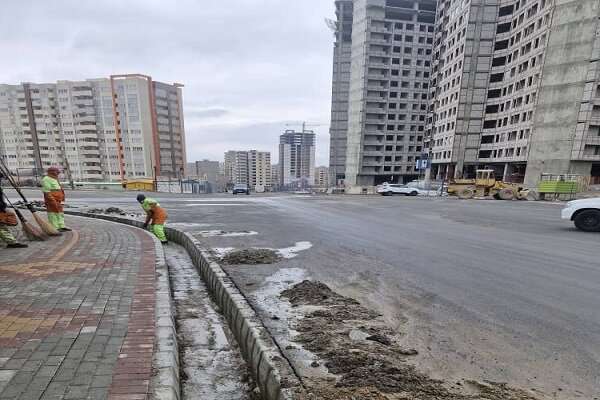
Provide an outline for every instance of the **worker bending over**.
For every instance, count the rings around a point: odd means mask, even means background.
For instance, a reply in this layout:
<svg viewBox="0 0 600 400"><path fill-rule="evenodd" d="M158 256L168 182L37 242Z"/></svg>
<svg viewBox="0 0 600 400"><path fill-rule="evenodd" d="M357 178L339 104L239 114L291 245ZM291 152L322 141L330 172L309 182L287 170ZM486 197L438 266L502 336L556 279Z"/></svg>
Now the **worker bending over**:
<svg viewBox="0 0 600 400"><path fill-rule="evenodd" d="M168 217L167 213L156 200L149 198L142 194L137 195L137 201L139 202L146 213L146 220L144 224L144 228L147 229L148 227L163 244L168 244L167 238L164 231L164 225Z"/></svg>
<svg viewBox="0 0 600 400"><path fill-rule="evenodd" d="M71 229L65 226L64 209L65 193L59 181L60 170L56 167L50 167L47 172L47 175L42 178L42 188L49 222L51 223L54 228L61 232L71 231Z"/></svg>
<svg viewBox="0 0 600 400"><path fill-rule="evenodd" d="M11 233L8 228L12 226L17 226L17 219L15 214L11 212L7 211L7 205L4 199L4 195L1 186L0 188L0 240L6 243L8 248L25 248L29 247L25 244L19 243Z"/></svg>

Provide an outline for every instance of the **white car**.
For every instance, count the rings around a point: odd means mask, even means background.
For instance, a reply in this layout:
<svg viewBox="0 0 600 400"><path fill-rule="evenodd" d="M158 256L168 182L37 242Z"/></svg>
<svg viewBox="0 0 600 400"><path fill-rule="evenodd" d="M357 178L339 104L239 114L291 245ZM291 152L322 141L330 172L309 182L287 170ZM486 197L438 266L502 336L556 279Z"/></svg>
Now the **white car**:
<svg viewBox="0 0 600 400"><path fill-rule="evenodd" d="M576 227L581 230L587 232L600 232L600 198L591 198L589 199L576 200L567 203L561 214L563 220L572 220Z"/></svg>
<svg viewBox="0 0 600 400"><path fill-rule="evenodd" d="M431 187L431 189L425 189L421 187L417 184L412 182L406 185L400 184L395 184L385 183L377 187L377 193L381 194L385 196L389 196L397 194L408 196L415 196L419 195L432 196L439 195L440 189L435 187Z"/></svg>

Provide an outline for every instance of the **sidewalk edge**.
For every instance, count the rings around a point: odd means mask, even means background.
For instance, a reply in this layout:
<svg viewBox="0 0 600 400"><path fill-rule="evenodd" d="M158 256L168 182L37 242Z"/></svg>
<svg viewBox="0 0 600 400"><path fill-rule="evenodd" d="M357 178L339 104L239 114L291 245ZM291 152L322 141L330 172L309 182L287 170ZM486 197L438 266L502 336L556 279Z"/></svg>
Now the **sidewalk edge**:
<svg viewBox="0 0 600 400"><path fill-rule="evenodd" d="M224 315L259 388L263 399L268 400L292 400L303 391L303 385L263 324L258 315L228 275L217 262L210 261L209 254L201 248L199 242L188 233L167 226L165 230L169 239L185 248L212 296ZM74 211L65 211L66 214L105 220L143 228L142 222L125 218ZM166 365L162 368L172 368L176 381L164 381L177 385L174 395L179 396L179 369L176 334L173 338L175 353L170 357L159 357L160 361L175 362L174 366ZM157 308L157 339L159 344L166 339L159 337L159 321L163 320L162 315ZM176 333L172 312L168 319L171 324L164 333L169 337L170 328ZM179 399L179 397L162 397L155 392L155 398ZM168 303L171 304L171 297L168 288L168 273L167 275L167 293L169 297ZM157 298L157 305L163 296L162 292ZM164 264L164 253L161 247L160 252Z"/></svg>
<svg viewBox="0 0 600 400"><path fill-rule="evenodd" d="M149 234L152 238L155 246L156 262L155 272L156 276L155 323L155 345L153 357L153 376L151 380L149 398L159 400L180 400L181 396L180 375L180 368L174 305L172 300L168 267L162 245L157 238ZM65 214L81 217L100 219L116 223L121 223L136 227L142 228L143 223L138 221L74 211L65 211Z"/></svg>

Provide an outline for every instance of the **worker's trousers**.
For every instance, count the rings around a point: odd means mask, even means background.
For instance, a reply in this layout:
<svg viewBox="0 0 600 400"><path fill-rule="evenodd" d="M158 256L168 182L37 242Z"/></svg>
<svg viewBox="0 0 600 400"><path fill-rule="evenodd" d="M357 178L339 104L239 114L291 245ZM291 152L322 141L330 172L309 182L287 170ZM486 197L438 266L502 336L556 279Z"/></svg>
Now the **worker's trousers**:
<svg viewBox="0 0 600 400"><path fill-rule="evenodd" d="M167 242L167 238L165 233L164 230L164 225L162 224L153 224L155 225L150 225L150 229L158 239L162 242Z"/></svg>
<svg viewBox="0 0 600 400"><path fill-rule="evenodd" d="M8 244L14 244L17 242L15 238L11 233L7 227L3 225L0 225L0 240L3 241Z"/></svg>
<svg viewBox="0 0 600 400"><path fill-rule="evenodd" d="M64 213L58 213L48 212L47 215L48 215L48 219L51 224L54 228L58 230L59 229L65 228L65 222Z"/></svg>

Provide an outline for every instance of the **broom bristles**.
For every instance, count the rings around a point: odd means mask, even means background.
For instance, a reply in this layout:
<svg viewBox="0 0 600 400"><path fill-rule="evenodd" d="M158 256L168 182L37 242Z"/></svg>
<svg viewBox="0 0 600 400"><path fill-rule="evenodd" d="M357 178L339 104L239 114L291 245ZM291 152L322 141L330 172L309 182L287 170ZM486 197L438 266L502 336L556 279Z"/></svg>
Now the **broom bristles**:
<svg viewBox="0 0 600 400"><path fill-rule="evenodd" d="M27 221L21 221L22 227L22 229L28 239L32 241L43 241L47 239L47 236L40 230Z"/></svg>
<svg viewBox="0 0 600 400"><path fill-rule="evenodd" d="M61 234L59 231L54 228L51 224L36 213L33 213L33 216L36 222L45 234L49 235L50 236L60 236Z"/></svg>

